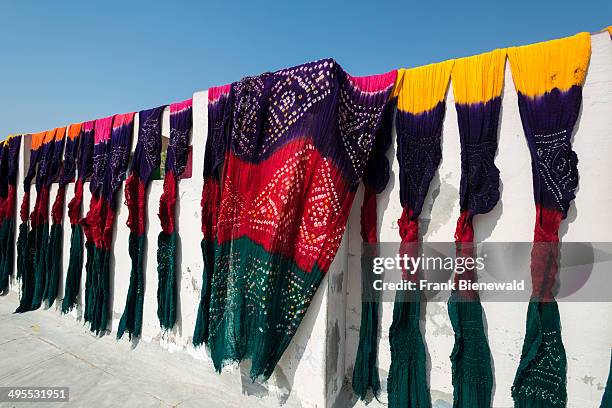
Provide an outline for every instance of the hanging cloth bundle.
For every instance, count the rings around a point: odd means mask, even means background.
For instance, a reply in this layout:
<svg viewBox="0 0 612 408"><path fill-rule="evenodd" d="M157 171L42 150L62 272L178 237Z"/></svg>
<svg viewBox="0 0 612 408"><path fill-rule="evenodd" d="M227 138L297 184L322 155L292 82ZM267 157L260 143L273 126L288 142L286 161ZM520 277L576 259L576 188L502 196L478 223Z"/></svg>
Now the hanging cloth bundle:
<svg viewBox="0 0 612 408"><path fill-rule="evenodd" d="M126 171L130 152L134 113L129 113L97 120L95 126L95 137L93 163L94 168L90 187L92 191L92 197L89 210L85 219L81 221L87 241L94 244L88 249L86 269L86 297L84 318L90 325L91 331L98 334L106 330L110 311L110 258L114 228L116 204L116 190L121 184Z"/></svg>
<svg viewBox="0 0 612 408"><path fill-rule="evenodd" d="M177 239L175 205L178 197L177 192L178 188L177 181L184 171L187 163L189 148L189 136L192 126L192 99L170 105L170 138L167 150L163 191L160 198L159 213L162 229L158 237L157 261L158 265L158 282L157 299L158 303L157 314L161 328L164 332L171 330L175 326L177 306L176 249Z"/></svg>
<svg viewBox="0 0 612 408"><path fill-rule="evenodd" d="M521 47L510 48L508 52L513 78L517 90L520 114L532 161L534 197L536 206L536 217L533 248L531 254L532 295L528 309L526 331L521 358L512 389L515 407L522 408L530 407L547 408L566 406L566 375L567 361L562 341L559 311L553 294L558 266L558 232L560 223L566 216L578 184L577 157L571 146L571 136L580 111L583 84L590 57L590 34L581 33L573 37Z"/></svg>
<svg viewBox="0 0 612 408"><path fill-rule="evenodd" d="M342 238L351 204L360 181L396 77L396 72L364 78L349 77L334 60L322 60L245 79L231 85L228 96L225 88L209 90L209 131L205 152L203 197L204 269L201 298L194 340L195 346L206 342L216 369L220 371L224 364L248 359L252 361L250 377L268 379L298 327L322 278L332 262Z"/></svg>
<svg viewBox="0 0 612 408"><path fill-rule="evenodd" d="M152 172L159 168L161 160L161 134L162 116L165 106L139 111L139 121L138 138L132 162L131 173L125 183L125 202L128 208L128 216L127 225L130 229L129 242L129 253L131 260L130 284L128 290L125 308L118 327L117 334L119 340L127 330L130 339L141 336L142 320L145 284L144 262L146 209L147 204L146 192Z"/></svg>
<svg viewBox="0 0 612 408"><path fill-rule="evenodd" d="M51 209L52 223L49 234L49 238L45 249L43 263L45 282L43 294L43 298L46 302L49 308L52 306L57 296L60 278L62 261L62 242L63 232L62 228L63 206L65 195L65 185L60 182L55 201ZM66 128L57 128L55 135L53 153L51 157L51 163L47 181L47 191L50 193L51 184L59 179L62 166L62 154L64 149ZM48 231L48 215L46 219Z"/></svg>
<svg viewBox="0 0 612 408"><path fill-rule="evenodd" d="M15 312L20 313L26 312L31 310L34 290L34 269L33 250L34 240L33 233L29 231L29 200L31 184L36 174L39 159L42 153L42 146L47 132L42 132L31 135L30 144L30 152L28 170L23 180L24 189L24 193L20 209L20 218L21 220L17 242L17 278L21 280L21 289L20 304Z"/></svg>
<svg viewBox="0 0 612 408"><path fill-rule="evenodd" d="M445 97L454 61L451 61L400 71L395 91L398 98L398 109L396 115L397 143L397 154L400 170L400 198L403 209L402 216L398 221L401 240L399 255L417 258L419 250L418 219L432 179L441 160L441 136L442 124L445 112ZM422 408L431 406L426 374L426 362L425 349L419 324L420 314L420 293L413 291L400 291L396 296L394 307L392 324L389 331L389 338L391 350L391 363L387 386L390 407L405 407ZM413 271L410 275L404 274L404 279L414 281L418 280L418 271Z"/></svg>
<svg viewBox="0 0 612 408"><path fill-rule="evenodd" d="M361 235L363 242L363 246L361 258L362 280L362 304L359 343L354 366L352 381L353 390L362 400L366 400L367 392L371 389L374 396L378 397L380 390L380 383L377 362L379 320L380 292L373 289L374 274L373 269L373 259L378 256L377 217L377 195L383 192L388 182L390 175L390 166L386 154L392 142L393 117L395 106L394 102L386 105L381 124L374 141L374 146L367 163L363 178L364 189L363 202L361 209Z"/></svg>
<svg viewBox="0 0 612 408"><path fill-rule="evenodd" d="M76 306L81 282L83 258L83 229L79 222L81 215L84 182L91 176L93 169L92 161L94 138L94 130L95 120L81 124L79 135L71 145L70 136L67 144L64 165L64 171L65 179L73 180L76 171L75 160L78 165L78 172L74 190L74 196L68 205L68 211L71 227L71 237L68 268L66 274L64 297L62 303L62 312L67 313ZM74 132L79 125L73 125L70 129ZM71 169L66 169L69 163L73 163ZM70 151L73 158L67 157Z"/></svg>
<svg viewBox="0 0 612 408"><path fill-rule="evenodd" d="M474 216L490 212L499 200L499 171L495 165L494 160L497 149L497 137L506 55L505 50L496 50L485 54L456 60L452 74L452 84L458 118L461 148L460 216L457 222L455 237L457 258L475 259L473 221ZM449 314L455 335L455 343L451 356L454 393L454 408L490 408L493 379L490 351L482 318L483 312L478 293L470 290L457 290L452 293L448 303ZM457 287L463 282L469 283L477 280L476 271L472 268L454 276Z"/></svg>
<svg viewBox="0 0 612 408"><path fill-rule="evenodd" d="M19 154L21 142L21 135L14 135L9 137L4 141L2 149L2 201L0 207L0 294L9 290L9 279L13 276L14 260L14 239L17 175L19 163Z"/></svg>

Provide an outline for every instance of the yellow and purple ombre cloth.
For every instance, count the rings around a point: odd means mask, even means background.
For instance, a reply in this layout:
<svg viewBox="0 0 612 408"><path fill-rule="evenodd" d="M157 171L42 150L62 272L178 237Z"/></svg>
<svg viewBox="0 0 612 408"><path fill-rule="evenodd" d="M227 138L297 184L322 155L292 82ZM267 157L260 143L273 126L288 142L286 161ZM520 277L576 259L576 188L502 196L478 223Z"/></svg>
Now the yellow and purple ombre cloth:
<svg viewBox="0 0 612 408"><path fill-rule="evenodd" d="M494 163L498 142L498 129L506 56L506 50L497 50L483 54L456 60L451 77L459 128L461 152L460 212L455 234L457 258L474 258L474 233L472 221L475 215L488 213L499 201L499 171ZM491 406L493 379L490 351L483 321L483 312L477 291L454 291L448 302L448 309L455 336L455 342L451 357L454 392L454 407L487 408ZM476 282L477 277L474 269L469 269L461 274L455 274L455 282L466 281Z"/></svg>
<svg viewBox="0 0 612 408"><path fill-rule="evenodd" d="M67 313L75 307L80 289L83 261L83 230L79 222L81 215L84 182L91 176L93 169L92 161L94 140L94 129L95 121L89 121L79 125L72 125L69 131L69 135L66 146L63 175L61 181L65 183L69 180L76 178L74 189L74 196L68 204L68 213L71 226L71 240L68 266L66 276L62 306L62 312ZM78 136L71 138L76 132L78 126L79 132Z"/></svg>
<svg viewBox="0 0 612 408"><path fill-rule="evenodd" d="M203 216L202 223L204 264L202 294L194 336L194 345L207 344L215 368L219 371L227 363L251 359L250 378L268 379L299 326L322 279L334 258L342 237L355 193L360 182L396 78L396 70L385 74L359 78L350 76L333 60L327 59L244 79L229 86L209 90L209 125L204 162Z"/></svg>
<svg viewBox="0 0 612 408"><path fill-rule="evenodd" d="M402 216L398 221L401 239L400 252L410 257L417 257L419 249L419 238L418 219L432 179L441 161L441 136L442 124L445 113L445 99L454 63L453 60L417 68L400 70L394 92L397 99L396 127L397 131L397 155L400 171L400 199L403 209ZM393 320L389 333L391 352L391 364L387 383L389 407L408 407L422 408L431 406L426 374L426 357L424 344L419 325L420 307L420 293L399 292L396 297L393 314ZM408 280L416 280L418 273L403 277Z"/></svg>
<svg viewBox="0 0 612 408"><path fill-rule="evenodd" d="M158 237L157 261L158 265L158 285L157 298L158 304L157 313L161 329L167 331L174 327L176 321L177 303L176 252L177 233L175 223L175 207L177 199L178 179L184 172L187 164L189 149L189 136L192 126L192 99L170 105L170 138L166 156L163 192L160 198L159 213L162 229Z"/></svg>
<svg viewBox="0 0 612 408"><path fill-rule="evenodd" d="M20 135L12 135L2 142L1 150L0 177L0 294L6 292L9 288L9 279L13 276L14 262L14 238L16 202L17 176L19 161L19 154L22 136Z"/></svg>
<svg viewBox="0 0 612 408"><path fill-rule="evenodd" d="M146 240L145 230L147 201L146 193L152 172L159 168L161 160L162 115L166 105L139 112L139 125L137 142L132 162L131 173L125 183L125 202L129 210L127 224L130 230L129 241L129 253L131 260L130 282L124 311L119 323L116 337L120 339L127 330L129 338L140 337L142 326L142 320L145 286L144 260Z"/></svg>
<svg viewBox="0 0 612 408"><path fill-rule="evenodd" d="M88 248L86 270L86 294L84 318L90 325L90 330L98 335L107 329L110 312L110 254L114 229L116 205L116 192L124 179L129 159L134 120L134 113L120 114L102 119L96 120L94 132L93 163L93 172L90 184L92 195L89 211L86 216L81 222L87 242L93 244Z"/></svg>
<svg viewBox="0 0 612 408"><path fill-rule="evenodd" d="M507 49L514 83L517 90L520 115L531 156L536 219L534 230L534 244L531 255L532 297L528 309L526 331L521 358L512 389L515 406L521 408L532 407L545 408L566 406L566 355L562 341L559 311L554 296L555 281L558 270L558 232L561 220L565 218L578 185L577 154L572 150L571 141L572 132L579 116L582 99L582 88L590 58L590 34L581 33L569 38Z"/></svg>

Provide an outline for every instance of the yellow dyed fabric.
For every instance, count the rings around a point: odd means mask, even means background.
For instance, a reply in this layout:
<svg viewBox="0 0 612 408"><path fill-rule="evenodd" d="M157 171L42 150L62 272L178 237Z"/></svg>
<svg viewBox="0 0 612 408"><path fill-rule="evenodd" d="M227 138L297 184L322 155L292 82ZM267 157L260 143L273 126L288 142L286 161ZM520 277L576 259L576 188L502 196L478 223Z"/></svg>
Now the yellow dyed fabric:
<svg viewBox="0 0 612 408"><path fill-rule="evenodd" d="M500 96L503 88L506 53L506 49L498 49L491 52L455 60L454 66L451 77L455 103L464 104L485 103L494 98Z"/></svg>
<svg viewBox="0 0 612 408"><path fill-rule="evenodd" d="M590 59L591 47L590 34L585 32L570 37L519 47L512 47L507 50L513 78L517 91L526 96L533 97L547 93L556 88L565 92L573 86L583 84Z"/></svg>
<svg viewBox="0 0 612 408"><path fill-rule="evenodd" d="M408 69L399 69L394 94L398 99L398 109L413 114L419 114L431 110L440 102L444 100L455 60L450 60L444 62Z"/></svg>

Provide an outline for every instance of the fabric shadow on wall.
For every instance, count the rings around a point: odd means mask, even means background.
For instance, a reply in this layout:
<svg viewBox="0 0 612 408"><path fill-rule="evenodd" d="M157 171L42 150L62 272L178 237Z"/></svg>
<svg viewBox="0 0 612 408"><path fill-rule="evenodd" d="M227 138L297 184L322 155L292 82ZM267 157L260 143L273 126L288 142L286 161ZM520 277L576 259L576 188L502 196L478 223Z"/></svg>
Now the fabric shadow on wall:
<svg viewBox="0 0 612 408"><path fill-rule="evenodd" d="M559 240L558 232L561 220L565 219L578 184L577 157L571 146L571 135L579 116L582 98L582 87L590 59L590 35L584 32L568 38L508 49L513 80L517 90L520 115L531 156L536 217L533 248L531 254L532 294L528 309L525 338L521 357L512 388L512 394L516 407L565 407L567 398L566 387L567 359L562 341L559 311L553 294L558 270Z"/></svg>
<svg viewBox="0 0 612 408"><path fill-rule="evenodd" d="M333 260L343 235L347 218L357 187L360 182L396 78L396 71L371 77L351 77L333 60L327 59L244 79L229 86L209 90L209 126L204 163L203 215L202 219L204 266L202 295L194 337L195 346L206 343L217 371L228 363L251 359L250 378L268 379L296 331L323 277Z"/></svg>

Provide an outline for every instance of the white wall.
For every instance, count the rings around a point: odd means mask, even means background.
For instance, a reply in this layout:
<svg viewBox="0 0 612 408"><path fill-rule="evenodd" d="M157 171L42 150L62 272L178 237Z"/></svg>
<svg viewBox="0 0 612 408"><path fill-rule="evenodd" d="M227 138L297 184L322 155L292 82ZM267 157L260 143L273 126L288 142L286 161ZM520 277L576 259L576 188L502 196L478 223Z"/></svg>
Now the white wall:
<svg viewBox="0 0 612 408"><path fill-rule="evenodd" d="M248 393L257 396L270 395L282 402L290 391L306 406L332 406L351 374L357 346L360 320L360 260L359 210L361 199L358 193L342 245L326 279L317 293L297 333L269 382L263 386L251 384L240 370L228 368L223 375L237 376L236 389L227 391ZM185 350L213 369L204 349L194 350L191 343L201 284L202 262L200 247L200 198L202 186L202 161L207 129L207 91L194 93L193 178L180 181L177 209L180 239L180 308L177 327L174 332L162 336L156 314L157 273L156 268L157 236L160 230L157 214L163 180L153 180L148 198L148 235L143 333L143 340L158 342L170 351ZM607 33L593 36L593 53L584 91L583 111L573 145L579 157L580 188L570 214L565 241L612 241L612 187L604 180L612 171L612 44ZM501 241L531 241L534 221L530 160L519 117L516 94L507 65L497 165L500 169L503 189L500 202L492 212L475 219L476 240ZM570 407L597 407L607 378L612 337L612 304L560 303L565 345L568 357L568 391ZM443 136L443 160L424 207L422 218L430 222L423 238L428 241L452 241L458 212L458 189L460 173L459 141L456 116L451 89L448 97ZM484 305L488 324L488 333L495 366L496 384L494 406L511 406L510 388L521 351L526 311L526 304L488 303ZM444 304L428 303L425 340L431 357L431 385L433 400L451 400L452 392L449 356L453 345L452 330ZM123 205L119 208L114 248L115 269L111 280L114 292L112 324L113 334L123 311L129 281L130 265L128 246L127 210ZM380 241L399 241L397 221L401 213L397 179L398 169L394 149L388 155L393 165L392 179L379 204ZM389 362L388 328L391 322L392 304L384 304L379 359L380 372L384 390ZM64 222L64 266L68 265L70 228L66 212ZM163 116L163 133L169 134L168 110ZM84 199L84 213L88 208L90 194L86 183ZM68 188L67 201L73 196L72 183ZM23 159L20 168L20 186L24 170ZM50 194L53 201L57 188L55 184ZM22 198L22 188L18 188L18 204ZM80 308L72 315L81 318ZM31 207L36 194L32 188Z"/></svg>

